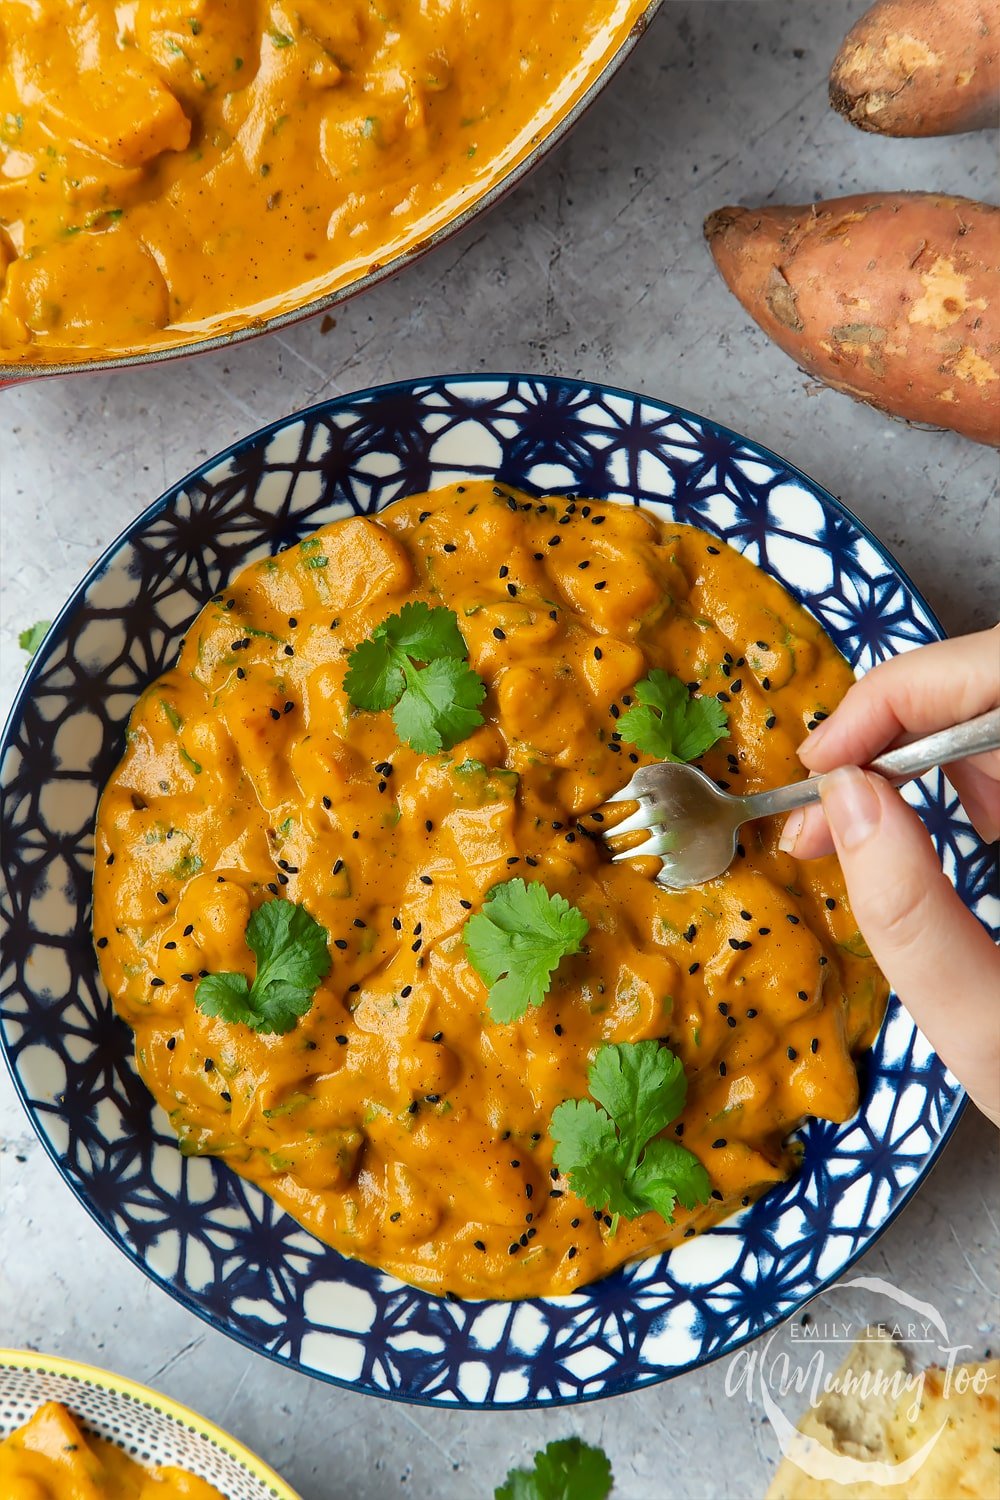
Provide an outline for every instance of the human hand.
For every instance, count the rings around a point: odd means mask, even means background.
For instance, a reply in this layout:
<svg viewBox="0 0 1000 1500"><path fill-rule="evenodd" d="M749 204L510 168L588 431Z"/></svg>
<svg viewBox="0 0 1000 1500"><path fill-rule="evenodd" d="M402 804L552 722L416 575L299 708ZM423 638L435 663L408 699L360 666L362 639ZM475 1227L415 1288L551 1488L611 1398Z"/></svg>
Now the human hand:
<svg viewBox="0 0 1000 1500"><path fill-rule="evenodd" d="M932 1045L980 1108L1000 1126L1000 956L984 927L968 911L945 876L919 817L883 778L859 769L889 746L964 721L1000 704L1000 633L999 629L924 647L883 662L852 687L837 710L807 737L798 754L810 773L836 772L825 781L821 805L788 816L781 846L797 858L812 859L836 849L858 925L880 967ZM1000 751L948 766L947 773L980 835L990 843L1000 836Z"/></svg>

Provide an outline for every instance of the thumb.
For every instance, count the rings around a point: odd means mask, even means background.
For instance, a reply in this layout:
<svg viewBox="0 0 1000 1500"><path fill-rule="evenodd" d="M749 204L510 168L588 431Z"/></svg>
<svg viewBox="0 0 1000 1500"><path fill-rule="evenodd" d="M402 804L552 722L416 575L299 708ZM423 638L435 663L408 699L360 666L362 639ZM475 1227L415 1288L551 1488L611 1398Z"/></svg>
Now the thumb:
<svg viewBox="0 0 1000 1500"><path fill-rule="evenodd" d="M827 775L821 792L823 809L837 850L854 913L877 963L936 1051L986 1112L1000 1123L1000 958L987 932L963 904L940 867L932 843L917 815L881 777L847 766Z"/></svg>

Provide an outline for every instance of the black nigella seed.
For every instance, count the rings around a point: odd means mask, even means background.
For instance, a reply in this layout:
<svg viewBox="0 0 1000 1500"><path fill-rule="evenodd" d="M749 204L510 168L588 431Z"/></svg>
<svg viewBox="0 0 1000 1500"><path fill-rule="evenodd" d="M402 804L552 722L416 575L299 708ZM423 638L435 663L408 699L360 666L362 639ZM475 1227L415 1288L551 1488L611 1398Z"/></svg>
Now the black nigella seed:
<svg viewBox="0 0 1000 1500"><path fill-rule="evenodd" d="M810 1049L813 1054L817 1053L819 1049L819 1037L815 1037L811 1039L810 1045Z"/></svg>
<svg viewBox="0 0 1000 1500"><path fill-rule="evenodd" d="M612 1228L612 1219L610 1215L605 1214L603 1217L603 1222L607 1228Z"/></svg>
<svg viewBox="0 0 1000 1500"><path fill-rule="evenodd" d="M206 1058L204 1062L204 1071L207 1073L214 1071L215 1065L214 1060L210 1058Z"/></svg>
<svg viewBox="0 0 1000 1500"><path fill-rule="evenodd" d="M556 821L552 821L551 824L552 829L556 831L561 831L564 826L562 822Z"/></svg>
<svg viewBox="0 0 1000 1500"><path fill-rule="evenodd" d="M690 965L688 969L688 973L692 975L698 972L700 966L700 962L695 962Z"/></svg>
<svg viewBox="0 0 1000 1500"><path fill-rule="evenodd" d="M275 882L269 882L265 888L275 896L279 895L279 888Z"/></svg>
<svg viewBox="0 0 1000 1500"><path fill-rule="evenodd" d="M166 905L169 899L165 893L161 891L156 891L156 898L161 904Z"/></svg>
<svg viewBox="0 0 1000 1500"><path fill-rule="evenodd" d="M737 1024L736 1020L732 1015L727 1018L727 1025L731 1028L735 1028Z"/></svg>
<svg viewBox="0 0 1000 1500"><path fill-rule="evenodd" d="M591 518L591 524L595 525L599 525L604 523L606 517L602 516L595 516Z"/></svg>
<svg viewBox="0 0 1000 1500"><path fill-rule="evenodd" d="M225 604L225 608L228 610L232 610L235 606L235 599L228 599Z"/></svg>
<svg viewBox="0 0 1000 1500"><path fill-rule="evenodd" d="M557 535L556 535L548 539L547 545L551 547L554 546L559 545L561 538Z"/></svg>
<svg viewBox="0 0 1000 1500"><path fill-rule="evenodd" d="M422 945L422 939L418 938L411 946L411 951L415 953L421 949Z"/></svg>
<svg viewBox="0 0 1000 1500"><path fill-rule="evenodd" d="M507 593L511 597L516 597L517 593L517 588L515 584L508 582L506 586Z"/></svg>
<svg viewBox="0 0 1000 1500"><path fill-rule="evenodd" d="M567 832L565 836L565 841L571 844L575 842L575 834L572 832Z"/></svg>
<svg viewBox="0 0 1000 1500"><path fill-rule="evenodd" d="M437 1094L429 1094L425 1096L425 1102L432 1104L440 1103L440 1096Z"/></svg>
<svg viewBox="0 0 1000 1500"><path fill-rule="evenodd" d="M797 992L797 996L800 1000L805 1001L809 999L808 993L804 990L800 990Z"/></svg>
<svg viewBox="0 0 1000 1500"><path fill-rule="evenodd" d="M719 1062L719 1073L720 1077L727 1077L727 1066L725 1062Z"/></svg>
<svg viewBox="0 0 1000 1500"><path fill-rule="evenodd" d="M737 842L736 849L737 857L744 858L746 853L744 845L741 842Z"/></svg>
<svg viewBox="0 0 1000 1500"><path fill-rule="evenodd" d="M828 961L827 957L824 955L820 955L818 959L818 963L820 967L827 965Z"/></svg>
<svg viewBox="0 0 1000 1500"><path fill-rule="evenodd" d="M287 656L294 656L294 648L290 645L285 645L284 650L284 654Z"/></svg>
<svg viewBox="0 0 1000 1500"><path fill-rule="evenodd" d="M459 905L465 910L472 910L472 903L464 899L460 899Z"/></svg>
<svg viewBox="0 0 1000 1500"><path fill-rule="evenodd" d="M723 674L727 678L731 676L731 667L728 662L724 662L721 669ZM731 658L729 658L730 662Z"/></svg>
<svg viewBox="0 0 1000 1500"><path fill-rule="evenodd" d="M433 885L433 879L428 875L422 875L420 878L420 882L427 886Z"/></svg>
<svg viewBox="0 0 1000 1500"><path fill-rule="evenodd" d="M531 1199L533 1196L533 1185L529 1182L525 1187L525 1194L528 1199Z"/></svg>
<svg viewBox="0 0 1000 1500"><path fill-rule="evenodd" d="M286 715L293 710L295 705L293 701L286 701L284 705L283 711Z"/></svg>
<svg viewBox="0 0 1000 1500"><path fill-rule="evenodd" d="M739 939L729 938L728 941L731 948L739 951L742 945Z"/></svg>
<svg viewBox="0 0 1000 1500"><path fill-rule="evenodd" d="M718 1004L718 1010L723 1016L727 1016L729 1012L728 1003L722 1002Z"/></svg>
<svg viewBox="0 0 1000 1500"><path fill-rule="evenodd" d="M394 1223L398 1222L401 1217L401 1211L394 1211L390 1216L390 1222Z"/></svg>
<svg viewBox="0 0 1000 1500"><path fill-rule="evenodd" d="M481 1252L485 1252L486 1248L485 1243L481 1240L477 1239L474 1243L474 1248Z"/></svg>
<svg viewBox="0 0 1000 1500"><path fill-rule="evenodd" d="M716 695L718 701L725 703L729 703L731 700L728 694L724 691L719 691Z"/></svg>
<svg viewBox="0 0 1000 1500"><path fill-rule="evenodd" d="M827 909L832 911L836 908L837 904L836 900L831 897L825 898L825 905Z"/></svg>
<svg viewBox="0 0 1000 1500"><path fill-rule="evenodd" d="M272 707L269 711L270 717L275 721L279 720L281 716L280 712L276 709Z"/></svg>
<svg viewBox="0 0 1000 1500"><path fill-rule="evenodd" d="M391 922L392 928L396 931L400 931L402 928L402 921L398 915L393 917Z"/></svg>
<svg viewBox="0 0 1000 1500"><path fill-rule="evenodd" d="M794 1061L797 1057L797 1053L794 1047L789 1046L787 1049L787 1056L789 1060Z"/></svg>
<svg viewBox="0 0 1000 1500"><path fill-rule="evenodd" d="M330 810L332 807L332 802L329 796L323 796L322 801L322 805L325 810Z"/></svg>
<svg viewBox="0 0 1000 1500"><path fill-rule="evenodd" d="M359 840L360 836L359 830L355 830L352 834L352 840Z"/></svg>
<svg viewBox="0 0 1000 1500"><path fill-rule="evenodd" d="M335 862L331 873L335 876L339 874L343 868L344 864L343 859L338 858Z"/></svg>
<svg viewBox="0 0 1000 1500"><path fill-rule="evenodd" d="M517 1241L510 1244L508 1248L508 1252L510 1255L514 1255L518 1253L521 1247L520 1242Z"/></svg>
<svg viewBox="0 0 1000 1500"><path fill-rule="evenodd" d="M558 1179L560 1174L556 1167L552 1167L550 1170L550 1176L554 1181Z"/></svg>
<svg viewBox="0 0 1000 1500"><path fill-rule="evenodd" d="M533 868L537 868L538 860L530 855L525 855L525 861L528 866Z"/></svg>
<svg viewBox="0 0 1000 1500"><path fill-rule="evenodd" d="M743 1196L741 1199L741 1205L745 1207L748 1206L751 1200L750 1200L749 1196Z"/></svg>
<svg viewBox="0 0 1000 1500"><path fill-rule="evenodd" d="M763 926L757 929L760 936L767 936L772 932L770 927Z"/></svg>
<svg viewBox="0 0 1000 1500"><path fill-rule="evenodd" d="M194 928L193 924L188 924L183 931L182 936L187 937L193 934Z"/></svg>
<svg viewBox="0 0 1000 1500"><path fill-rule="evenodd" d="M712 555L720 555L720 549L714 547L710 545L707 549L708 553Z"/></svg>
<svg viewBox="0 0 1000 1500"><path fill-rule="evenodd" d="M635 764L639 764L639 758L638 754L634 752L630 752L628 758L631 763Z"/></svg>
<svg viewBox="0 0 1000 1500"><path fill-rule="evenodd" d="M748 1019L752 1019L757 1016L758 1012L756 1008L748 1008L746 1015Z"/></svg>
<svg viewBox="0 0 1000 1500"><path fill-rule="evenodd" d="M606 588L607 584L607 580L603 580L598 582L594 586L595 590L600 591Z"/></svg>
<svg viewBox="0 0 1000 1500"><path fill-rule="evenodd" d="M611 704L609 711L611 716L617 720L620 716L620 710L616 704Z"/></svg>
<svg viewBox="0 0 1000 1500"><path fill-rule="evenodd" d="M534 559L539 561L543 560L544 554L537 552L532 554Z"/></svg>
<svg viewBox="0 0 1000 1500"><path fill-rule="evenodd" d="M712 1149L721 1149L727 1146L726 1138L718 1138L712 1142Z"/></svg>
<svg viewBox="0 0 1000 1500"><path fill-rule="evenodd" d="M798 916L793 914L786 914L787 920L793 925L799 925L800 920Z"/></svg>
<svg viewBox="0 0 1000 1500"><path fill-rule="evenodd" d="M418 1112L419 1106L419 1101L413 1100L408 1107L408 1113L412 1115Z"/></svg>
<svg viewBox="0 0 1000 1500"><path fill-rule="evenodd" d="M429 833L433 831L433 821L428 818L425 822L425 830Z"/></svg>
<svg viewBox="0 0 1000 1500"><path fill-rule="evenodd" d="M742 909L740 913L741 919L745 921L752 921L752 915L748 910Z"/></svg>
<svg viewBox="0 0 1000 1500"><path fill-rule="evenodd" d="M692 942L697 934L697 925L691 923L683 935L688 944Z"/></svg>
<svg viewBox="0 0 1000 1500"><path fill-rule="evenodd" d="M447 553L454 553L457 549L456 544L450 542L444 544L443 550Z"/></svg>
<svg viewBox="0 0 1000 1500"><path fill-rule="evenodd" d="M150 980L151 987L162 987L165 983L164 979L157 977L155 977Z"/></svg>
<svg viewBox="0 0 1000 1500"><path fill-rule="evenodd" d="M563 1036L563 1029L562 1025L557 1023L554 1027L554 1032L556 1036Z"/></svg>
<svg viewBox="0 0 1000 1500"><path fill-rule="evenodd" d="M684 1122L680 1122L675 1125L674 1129L675 1133L678 1137L683 1135L685 1126L684 1128Z"/></svg>
<svg viewBox="0 0 1000 1500"><path fill-rule="evenodd" d="M719 1190L713 1189L710 1194L711 1198L716 1201L721 1202L723 1201L723 1195Z"/></svg>
<svg viewBox="0 0 1000 1500"><path fill-rule="evenodd" d="M492 632L495 639L502 641L506 639L506 633L499 627L494 627Z"/></svg>
<svg viewBox="0 0 1000 1500"><path fill-rule="evenodd" d="M431 1038L432 1042L439 1043L443 1040L443 1031L439 1030L433 1034Z"/></svg>
<svg viewBox="0 0 1000 1500"><path fill-rule="evenodd" d="M166 1045L168 1051L173 1051L176 1046L176 1037L170 1037L167 1041Z"/></svg>
<svg viewBox="0 0 1000 1500"><path fill-rule="evenodd" d="M563 1190L557 1189L550 1189L549 1194L550 1198L561 1198L564 1194Z"/></svg>
<svg viewBox="0 0 1000 1500"><path fill-rule="evenodd" d="M401 998L406 999L412 992L412 985L405 985L400 992Z"/></svg>
<svg viewBox="0 0 1000 1500"><path fill-rule="evenodd" d="M765 719L765 728L769 730L773 729L776 724L776 716L772 714Z"/></svg>
<svg viewBox="0 0 1000 1500"><path fill-rule="evenodd" d="M509 566L505 564L500 567L498 575L500 579L506 579L509 573Z"/></svg>
<svg viewBox="0 0 1000 1500"><path fill-rule="evenodd" d="M565 515L561 517L558 524L563 525L569 524L570 520L570 515Z"/></svg>
<svg viewBox="0 0 1000 1500"><path fill-rule="evenodd" d="M169 941L163 946L170 951L176 950L177 946L176 941ZM100 947L106 945L108 939L102 939L97 946Z"/></svg>
<svg viewBox="0 0 1000 1500"><path fill-rule="evenodd" d="M387 783L384 779L380 779L377 785L377 789L379 793L384 793L387 787Z"/></svg>
<svg viewBox="0 0 1000 1500"><path fill-rule="evenodd" d="M603 659L603 650L599 647L594 647L594 658L599 661Z"/></svg>
<svg viewBox="0 0 1000 1500"><path fill-rule="evenodd" d="M183 982L192 983L194 980L194 975L191 973L182 973L181 978Z"/></svg>
<svg viewBox="0 0 1000 1500"><path fill-rule="evenodd" d="M238 680L245 680L246 674L243 668L239 666L236 673Z"/></svg>
<svg viewBox="0 0 1000 1500"><path fill-rule="evenodd" d="M578 563L578 570L586 570L590 565L590 560L585 560Z"/></svg>
<svg viewBox="0 0 1000 1500"><path fill-rule="evenodd" d="M576 1257L577 1252L577 1248L575 1245L571 1245L568 1250L567 1255L567 1260L571 1260Z"/></svg>
<svg viewBox="0 0 1000 1500"><path fill-rule="evenodd" d="M735 679L730 685L730 691L734 694L738 694L742 689L742 679Z"/></svg>
<svg viewBox="0 0 1000 1500"><path fill-rule="evenodd" d="M334 945L341 951L348 949L348 944L346 940L341 938L334 939Z"/></svg>
<svg viewBox="0 0 1000 1500"><path fill-rule="evenodd" d="M510 1166L515 1169L519 1168L521 1165L520 1159L511 1159Z"/></svg>
<svg viewBox="0 0 1000 1500"><path fill-rule="evenodd" d="M105 936L97 940L97 948L102 949L108 945L108 940ZM177 943L169 943L165 945L168 948L175 948Z"/></svg>
<svg viewBox="0 0 1000 1500"><path fill-rule="evenodd" d="M757 647L763 650L769 649L769 644L765 641L758 639L755 643Z"/></svg>
<svg viewBox="0 0 1000 1500"><path fill-rule="evenodd" d="M334 1038L338 1045L345 1046L348 1044L348 1037L343 1034L339 1034Z"/></svg>

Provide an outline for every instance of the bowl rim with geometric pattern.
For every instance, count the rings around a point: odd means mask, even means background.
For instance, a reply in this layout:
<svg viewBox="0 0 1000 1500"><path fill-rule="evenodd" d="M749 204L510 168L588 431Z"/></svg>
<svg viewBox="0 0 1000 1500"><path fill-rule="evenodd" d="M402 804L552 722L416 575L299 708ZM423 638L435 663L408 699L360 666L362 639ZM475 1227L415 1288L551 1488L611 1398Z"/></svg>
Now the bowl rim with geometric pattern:
<svg viewBox="0 0 1000 1500"><path fill-rule="evenodd" d="M607 385L555 376L476 374L417 378L340 396L271 423L197 466L131 522L72 593L27 672L0 743L4 995L0 1003L0 1043L19 1094L47 1151L81 1203L134 1263L185 1306L246 1346L333 1384L418 1404L511 1409L599 1399L667 1379L731 1352L794 1312L862 1255L909 1201L957 1123L965 1096L894 997L874 1048L861 1059L862 1107L844 1126L812 1120L802 1128L802 1169L747 1209L669 1254L635 1263L568 1297L475 1302L432 1296L323 1246L250 1185L206 1158L184 1158L132 1067L129 1033L99 986L89 930L90 831L97 794L120 755L123 723L138 691L171 661L184 628L203 603L249 560L293 543L336 515L372 513L397 497L484 475L534 492L575 493L656 507L714 533L772 573L817 617L855 667L942 637L937 620L905 574L871 532L823 488L759 443L676 405ZM988 922L995 919L989 860L941 775L937 771L908 787L964 900Z"/></svg>
<svg viewBox="0 0 1000 1500"><path fill-rule="evenodd" d="M231 1434L187 1406L147 1386L97 1366L35 1351L0 1348L0 1442L23 1424L43 1402L57 1401L78 1418L87 1433L106 1439L145 1465L173 1465L185 1468L218 1487L225 1483L226 1500L301 1500L297 1493L268 1465Z"/></svg>

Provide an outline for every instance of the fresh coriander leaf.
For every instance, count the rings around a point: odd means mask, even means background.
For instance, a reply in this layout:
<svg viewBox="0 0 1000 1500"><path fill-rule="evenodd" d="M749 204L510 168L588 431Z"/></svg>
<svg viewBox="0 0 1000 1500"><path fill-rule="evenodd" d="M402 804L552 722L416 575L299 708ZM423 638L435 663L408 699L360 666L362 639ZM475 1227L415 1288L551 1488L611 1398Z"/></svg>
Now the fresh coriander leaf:
<svg viewBox="0 0 1000 1500"><path fill-rule="evenodd" d="M407 688L394 709L393 718L398 735L420 754L432 754L451 747L465 739L484 721L477 707L484 699L486 690L482 680L464 662L449 658L438 658L409 678Z"/></svg>
<svg viewBox="0 0 1000 1500"><path fill-rule="evenodd" d="M607 1500L613 1485L612 1466L603 1450L585 1443L576 1436L550 1443L535 1455L534 1466L531 1470L511 1469L504 1483L495 1489L494 1500Z"/></svg>
<svg viewBox="0 0 1000 1500"><path fill-rule="evenodd" d="M451 657L461 660L467 656L467 646L461 634L455 613L445 607L432 607L420 600L404 604L398 615L390 616L373 631L375 638L384 639L416 660L429 662L441 657Z"/></svg>
<svg viewBox="0 0 1000 1500"><path fill-rule="evenodd" d="M310 1009L317 986L332 966L327 945L328 933L302 906L282 898L266 902L252 914L246 930L246 942L257 958L257 971L251 986L243 974L227 972L202 978L194 995L198 1008L208 1015L217 1016L232 1023L242 1023L263 1034L285 1034L293 1028L297 1019Z"/></svg>
<svg viewBox="0 0 1000 1500"><path fill-rule="evenodd" d="M623 741L658 759L682 763L696 759L728 733L726 711L714 697L691 698L683 682L658 669L653 669L648 677L637 683L633 691L642 706L630 708L620 719L617 727Z"/></svg>
<svg viewBox="0 0 1000 1500"><path fill-rule="evenodd" d="M663 1139L660 1133L683 1109L686 1096L686 1081L679 1058L654 1040L632 1043L602 1045L587 1075L590 1091L600 1108L589 1100L567 1100L553 1111L550 1130L556 1145L553 1158L557 1168L567 1176L573 1190L592 1208L631 1218L652 1210L670 1223L677 1200L687 1209L708 1200L711 1183L707 1172L695 1155L676 1142Z"/></svg>
<svg viewBox="0 0 1000 1500"><path fill-rule="evenodd" d="M229 972L218 973L201 979L196 991L196 1005L205 1015L218 1016L233 1023L240 1022L254 1028L258 1016L249 1003L250 985L244 974Z"/></svg>
<svg viewBox="0 0 1000 1500"><path fill-rule="evenodd" d="M352 705L369 711L380 711L391 707L397 703L406 686L402 669L393 653L380 638L374 637L361 641L350 655L348 671L345 675L344 686Z"/></svg>
<svg viewBox="0 0 1000 1500"><path fill-rule="evenodd" d="M394 707L394 720L399 736L421 754L431 754L454 747L484 721L477 708L485 696L485 685L466 663L467 648L453 611L416 601L405 604L399 613L388 617L350 655L344 686L353 706L375 712Z"/></svg>
<svg viewBox="0 0 1000 1500"><path fill-rule="evenodd" d="M613 1211L622 1212L619 1199L624 1170L618 1136L612 1119L589 1099L565 1101L554 1110L551 1118L550 1133L557 1144L555 1159L560 1171L570 1179L574 1191L589 1204L600 1208L611 1207Z"/></svg>
<svg viewBox="0 0 1000 1500"><path fill-rule="evenodd" d="M680 1114L685 1102L687 1085L681 1060L667 1048L650 1043L601 1047L588 1073L590 1094L625 1133L620 1121L628 1120L630 1142L638 1142L637 1150L653 1136L657 1135Z"/></svg>
<svg viewBox="0 0 1000 1500"><path fill-rule="evenodd" d="M523 1017L529 1005L540 1006L550 986L552 975L562 958L577 953L590 925L580 912L559 894L550 894L542 883L517 878L494 887L481 911L468 919L463 932L466 951L473 968L490 987L488 1001L492 1018L503 1023Z"/></svg>
<svg viewBox="0 0 1000 1500"><path fill-rule="evenodd" d="M51 626L51 621L42 620L20 632L18 637L19 645L28 654L29 662L33 657Z"/></svg>

